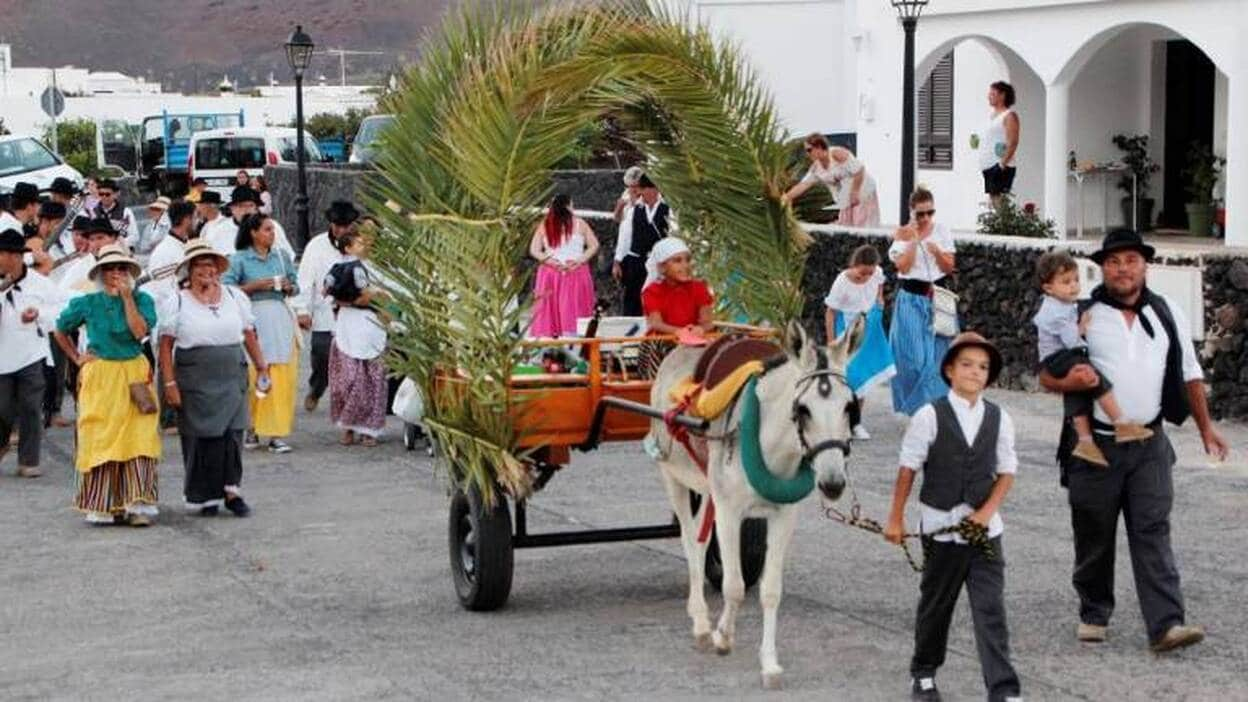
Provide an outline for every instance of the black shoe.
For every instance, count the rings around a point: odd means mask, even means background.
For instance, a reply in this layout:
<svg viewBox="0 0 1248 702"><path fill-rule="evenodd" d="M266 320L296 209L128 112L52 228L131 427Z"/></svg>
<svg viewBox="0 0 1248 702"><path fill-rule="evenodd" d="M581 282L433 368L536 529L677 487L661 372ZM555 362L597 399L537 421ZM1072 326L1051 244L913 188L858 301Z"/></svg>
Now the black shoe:
<svg viewBox="0 0 1248 702"><path fill-rule="evenodd" d="M209 505L200 508L199 513L200 517L210 517L218 515L219 511L219 507L216 505Z"/></svg>
<svg viewBox="0 0 1248 702"><path fill-rule="evenodd" d="M251 509L243 499L237 496L226 500L225 504L226 508L232 512L236 517L246 517L251 513Z"/></svg>
<svg viewBox="0 0 1248 702"><path fill-rule="evenodd" d="M934 677L912 678L912 690L911 699L926 702L940 702L942 698L935 684Z"/></svg>

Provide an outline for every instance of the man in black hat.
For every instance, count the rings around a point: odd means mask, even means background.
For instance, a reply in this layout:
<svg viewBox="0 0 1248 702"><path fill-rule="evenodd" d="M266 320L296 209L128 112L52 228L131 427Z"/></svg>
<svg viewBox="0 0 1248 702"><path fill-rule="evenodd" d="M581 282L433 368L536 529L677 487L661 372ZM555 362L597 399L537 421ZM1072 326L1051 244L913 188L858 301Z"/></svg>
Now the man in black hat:
<svg viewBox="0 0 1248 702"><path fill-rule="evenodd" d="M73 251L73 245L71 233L72 220L82 213L84 199L80 198L78 188L73 181L64 177L56 177L49 188L49 197L51 202L62 205L65 209L65 215L59 227L48 236L44 236L46 250L55 257L62 256Z"/></svg>
<svg viewBox="0 0 1248 702"><path fill-rule="evenodd" d="M36 223L40 200L38 187L31 183L19 182L15 186L9 198L8 204L4 210L0 210L0 231L12 228L16 229L25 236L33 233Z"/></svg>
<svg viewBox="0 0 1248 702"><path fill-rule="evenodd" d="M1229 447L1209 416L1203 380L1184 310L1167 297L1147 289L1147 267L1156 252L1133 231L1119 230L1109 233L1091 258L1101 267L1103 284L1095 289L1086 312L1086 340L1091 363L1113 383L1125 419L1147 425L1156 433L1150 440L1116 444L1112 428L1098 406L1093 417L1096 443L1109 461L1105 469L1070 456L1075 434L1067 419L1059 452L1063 485L1067 487L1075 542L1074 586L1080 600L1080 617L1076 632L1078 640L1095 643L1105 641L1114 604L1113 584L1117 526L1120 512L1124 518L1138 596L1152 650L1162 652L1198 643L1205 635L1200 627L1187 625L1179 575L1170 541L1170 515L1174 496L1172 471L1176 456L1163 428L1163 419L1178 426L1190 416L1196 420L1207 454L1220 461L1225 458ZM1082 392L1097 386L1094 367L1079 365L1060 380L1043 371L1039 379L1047 389L1058 392Z"/></svg>
<svg viewBox="0 0 1248 702"><path fill-rule="evenodd" d="M124 205L119 197L117 185L114 180L105 178L98 181L96 192L99 202L95 209L90 215L94 218L107 218L115 231L126 240L127 245L133 249L139 242L139 230L134 217Z"/></svg>
<svg viewBox="0 0 1248 702"><path fill-rule="evenodd" d="M48 335L64 297L51 282L24 263L24 256L29 250L20 231L12 227L0 232L0 277L5 280L5 289L0 299L0 457L7 453L12 428L16 421L20 441L18 452L18 476L33 478L42 474L39 468L42 434L42 405L45 384L44 369L48 355Z"/></svg>
<svg viewBox="0 0 1248 702"><path fill-rule="evenodd" d="M636 183L640 190L640 201L625 213L619 228L615 250L613 276L623 287L622 313L627 316L639 316L643 315L641 294L647 275L645 264L650 251L659 240L677 231L677 225L674 217L655 184L647 175L642 174Z"/></svg>
<svg viewBox="0 0 1248 702"><path fill-rule="evenodd" d="M331 267L343 258L334 243L353 226L361 214L351 202L334 201L325 213L329 229L314 237L305 246L298 273L299 294L294 303L300 326L311 331L311 374L308 393L304 401L305 411L314 411L328 384L328 365L334 325L333 304L330 298L322 294L323 282Z"/></svg>
<svg viewBox="0 0 1248 702"><path fill-rule="evenodd" d="M200 236L211 244L216 251L228 256L236 252L235 243L239 225L245 217L258 213L261 202L259 193L250 187L240 186L231 191L229 225L223 224L213 228L211 235L202 231ZM293 250L280 223L274 218L275 234L274 249L285 252L293 263L295 256Z"/></svg>

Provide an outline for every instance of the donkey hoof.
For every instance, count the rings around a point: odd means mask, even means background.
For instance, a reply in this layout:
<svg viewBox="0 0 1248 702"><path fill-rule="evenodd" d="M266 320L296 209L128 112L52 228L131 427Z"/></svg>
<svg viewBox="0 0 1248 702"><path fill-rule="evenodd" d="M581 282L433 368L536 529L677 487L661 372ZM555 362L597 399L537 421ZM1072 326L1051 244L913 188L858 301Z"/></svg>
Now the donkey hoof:
<svg viewBox="0 0 1248 702"><path fill-rule="evenodd" d="M709 632L695 635L694 647L697 652L704 653L711 651L714 646L712 636Z"/></svg>
<svg viewBox="0 0 1248 702"><path fill-rule="evenodd" d="M777 671L773 672L762 672L762 685L765 690L779 690L783 688L783 684L782 671Z"/></svg>
<svg viewBox="0 0 1248 702"><path fill-rule="evenodd" d="M724 635L721 631L716 630L713 635L714 646L718 655L726 655L730 654L733 648L733 641L731 637Z"/></svg>

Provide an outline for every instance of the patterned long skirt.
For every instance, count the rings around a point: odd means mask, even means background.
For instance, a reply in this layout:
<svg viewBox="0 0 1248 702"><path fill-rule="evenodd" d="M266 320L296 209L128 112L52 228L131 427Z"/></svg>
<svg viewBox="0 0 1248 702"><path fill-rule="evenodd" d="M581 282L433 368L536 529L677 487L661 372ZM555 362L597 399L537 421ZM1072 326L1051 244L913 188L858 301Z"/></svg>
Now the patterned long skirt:
<svg viewBox="0 0 1248 702"><path fill-rule="evenodd" d="M141 414L130 400L129 385L134 382L151 382L150 366L142 355L123 361L98 359L82 367L78 410L76 463L77 485L73 506L79 511L98 516L130 513L154 516L157 510L157 466L162 455L157 414Z"/></svg>
<svg viewBox="0 0 1248 702"><path fill-rule="evenodd" d="M385 365L381 356L371 359L356 359L342 352L335 342L331 348L329 363L329 381L331 397L330 414L331 421L339 428L374 437L378 436L384 428L388 390Z"/></svg>

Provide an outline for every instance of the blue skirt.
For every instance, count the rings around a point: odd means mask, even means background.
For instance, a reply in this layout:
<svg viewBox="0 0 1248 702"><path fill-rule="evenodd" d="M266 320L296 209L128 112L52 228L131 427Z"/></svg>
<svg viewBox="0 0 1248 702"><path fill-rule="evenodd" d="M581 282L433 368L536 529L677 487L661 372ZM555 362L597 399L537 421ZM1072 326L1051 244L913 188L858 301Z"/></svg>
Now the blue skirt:
<svg viewBox="0 0 1248 702"><path fill-rule="evenodd" d="M862 344L849 362L846 371L847 382L857 396L862 397L873 387L892 378L896 373L892 348L883 327L883 311L881 305L876 304L866 314L865 336ZM840 312L836 317L834 335L839 338L844 334L847 328L859 315L848 316Z"/></svg>
<svg viewBox="0 0 1248 702"><path fill-rule="evenodd" d="M949 389L941 376L940 365L951 340L934 334L931 328L932 318L932 302L928 297L898 290L895 298L889 338L894 354L896 373L891 384L894 411L911 415L926 404L947 394Z"/></svg>

